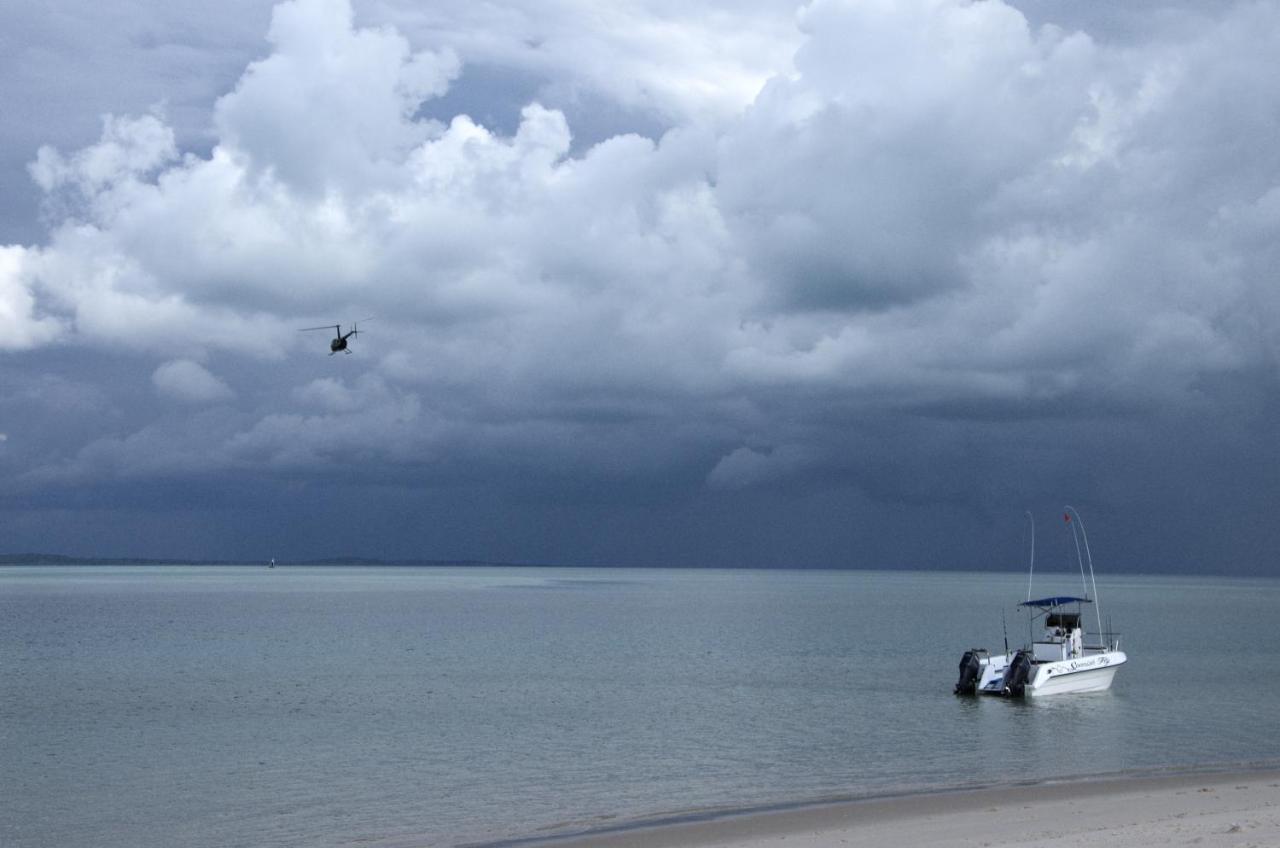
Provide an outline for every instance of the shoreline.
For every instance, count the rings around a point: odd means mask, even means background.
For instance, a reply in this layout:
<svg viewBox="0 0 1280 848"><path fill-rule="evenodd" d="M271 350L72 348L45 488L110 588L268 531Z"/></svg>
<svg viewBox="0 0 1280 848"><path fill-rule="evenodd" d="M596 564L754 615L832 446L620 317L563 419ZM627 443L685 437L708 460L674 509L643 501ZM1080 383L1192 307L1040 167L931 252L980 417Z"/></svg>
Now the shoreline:
<svg viewBox="0 0 1280 848"><path fill-rule="evenodd" d="M1280 844L1280 763L1267 762L1178 767L989 784L971 784L912 792L838 796L739 807L719 807L652 814L568 832L462 843L461 848L695 848L706 846L798 845L819 848L844 845L1022 846L1086 836L1094 846L1164 845L1176 840L1187 844L1244 846ZM1233 820L1217 828L1224 816ZM1196 828L1201 832L1177 839Z"/></svg>

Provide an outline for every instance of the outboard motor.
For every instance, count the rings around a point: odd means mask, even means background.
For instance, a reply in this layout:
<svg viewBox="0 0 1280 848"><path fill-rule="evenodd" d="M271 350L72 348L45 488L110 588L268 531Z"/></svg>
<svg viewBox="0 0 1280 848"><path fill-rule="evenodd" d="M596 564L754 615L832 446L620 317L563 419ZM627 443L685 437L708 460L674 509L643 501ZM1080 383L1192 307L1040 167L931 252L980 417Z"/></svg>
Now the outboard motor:
<svg viewBox="0 0 1280 848"><path fill-rule="evenodd" d="M959 679L954 689L954 693L958 695L976 695L977 685L980 677L981 667L977 648L965 652L959 664Z"/></svg>
<svg viewBox="0 0 1280 848"><path fill-rule="evenodd" d="M1026 650L1019 650L1009 664L1005 671L1002 682L1002 692L1007 697L1023 697L1025 693L1025 686L1031 674L1032 668L1032 659L1031 652Z"/></svg>

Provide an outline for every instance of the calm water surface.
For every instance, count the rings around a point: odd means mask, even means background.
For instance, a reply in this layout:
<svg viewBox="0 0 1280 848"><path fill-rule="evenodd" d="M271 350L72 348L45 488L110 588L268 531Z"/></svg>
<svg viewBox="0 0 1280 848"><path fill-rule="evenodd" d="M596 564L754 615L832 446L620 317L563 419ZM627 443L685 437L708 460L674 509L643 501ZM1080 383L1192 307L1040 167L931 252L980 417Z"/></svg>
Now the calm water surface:
<svg viewBox="0 0 1280 848"><path fill-rule="evenodd" d="M1280 581L1115 576L1099 582L1104 615L1113 616L1130 657L1111 692L1022 703L952 697L959 656L967 646L1001 647L1001 608L1008 611L1011 643L1026 637L1013 605L1027 590L1022 575L955 573L422 568L0 567L0 844L7 846L441 846L563 832L680 811L1176 766L1280 761L1274 717L1280 694L1280 644L1273 637Z"/></svg>

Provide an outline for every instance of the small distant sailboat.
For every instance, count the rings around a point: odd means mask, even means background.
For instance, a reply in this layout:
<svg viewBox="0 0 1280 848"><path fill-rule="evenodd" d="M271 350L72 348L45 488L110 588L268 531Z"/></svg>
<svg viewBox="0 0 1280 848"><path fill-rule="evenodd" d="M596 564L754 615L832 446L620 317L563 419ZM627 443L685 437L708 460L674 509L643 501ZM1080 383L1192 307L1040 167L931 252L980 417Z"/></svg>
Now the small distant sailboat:
<svg viewBox="0 0 1280 848"><path fill-rule="evenodd" d="M1089 584L1085 583L1084 597L1054 596L1032 600L1031 581L1034 571L1034 520L1031 524L1031 563L1026 601L1018 605L1027 610L1031 628L1040 620L1042 635L1028 646L1011 652L1006 642L1004 653L993 655L985 649L970 649L960 660L960 676L954 690L956 694L987 694L1008 697L1036 697L1058 694L1105 691L1109 689L1119 667L1127 662L1127 655L1119 649L1119 635L1103 629L1091 557L1083 523L1075 509L1067 506L1063 517L1072 530L1083 584L1085 579L1084 562L1087 557L1093 597L1089 598ZM1086 640L1082 614L1083 604L1093 604L1097 615L1098 631L1093 645Z"/></svg>

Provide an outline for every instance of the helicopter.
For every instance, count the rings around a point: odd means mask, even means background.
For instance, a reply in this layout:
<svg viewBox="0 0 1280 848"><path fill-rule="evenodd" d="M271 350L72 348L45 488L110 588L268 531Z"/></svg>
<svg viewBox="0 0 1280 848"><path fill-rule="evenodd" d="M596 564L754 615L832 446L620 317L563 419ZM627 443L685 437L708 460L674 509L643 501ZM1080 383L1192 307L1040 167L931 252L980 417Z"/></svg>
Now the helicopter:
<svg viewBox="0 0 1280 848"><path fill-rule="evenodd" d="M358 322L352 322L351 329L348 333L342 334L340 324L319 326L318 327L302 328L298 331L328 330L331 325L335 331L335 338L330 341L330 357L340 351L350 354L352 352L348 348L348 338L358 336ZM372 319L361 319L367 321Z"/></svg>

